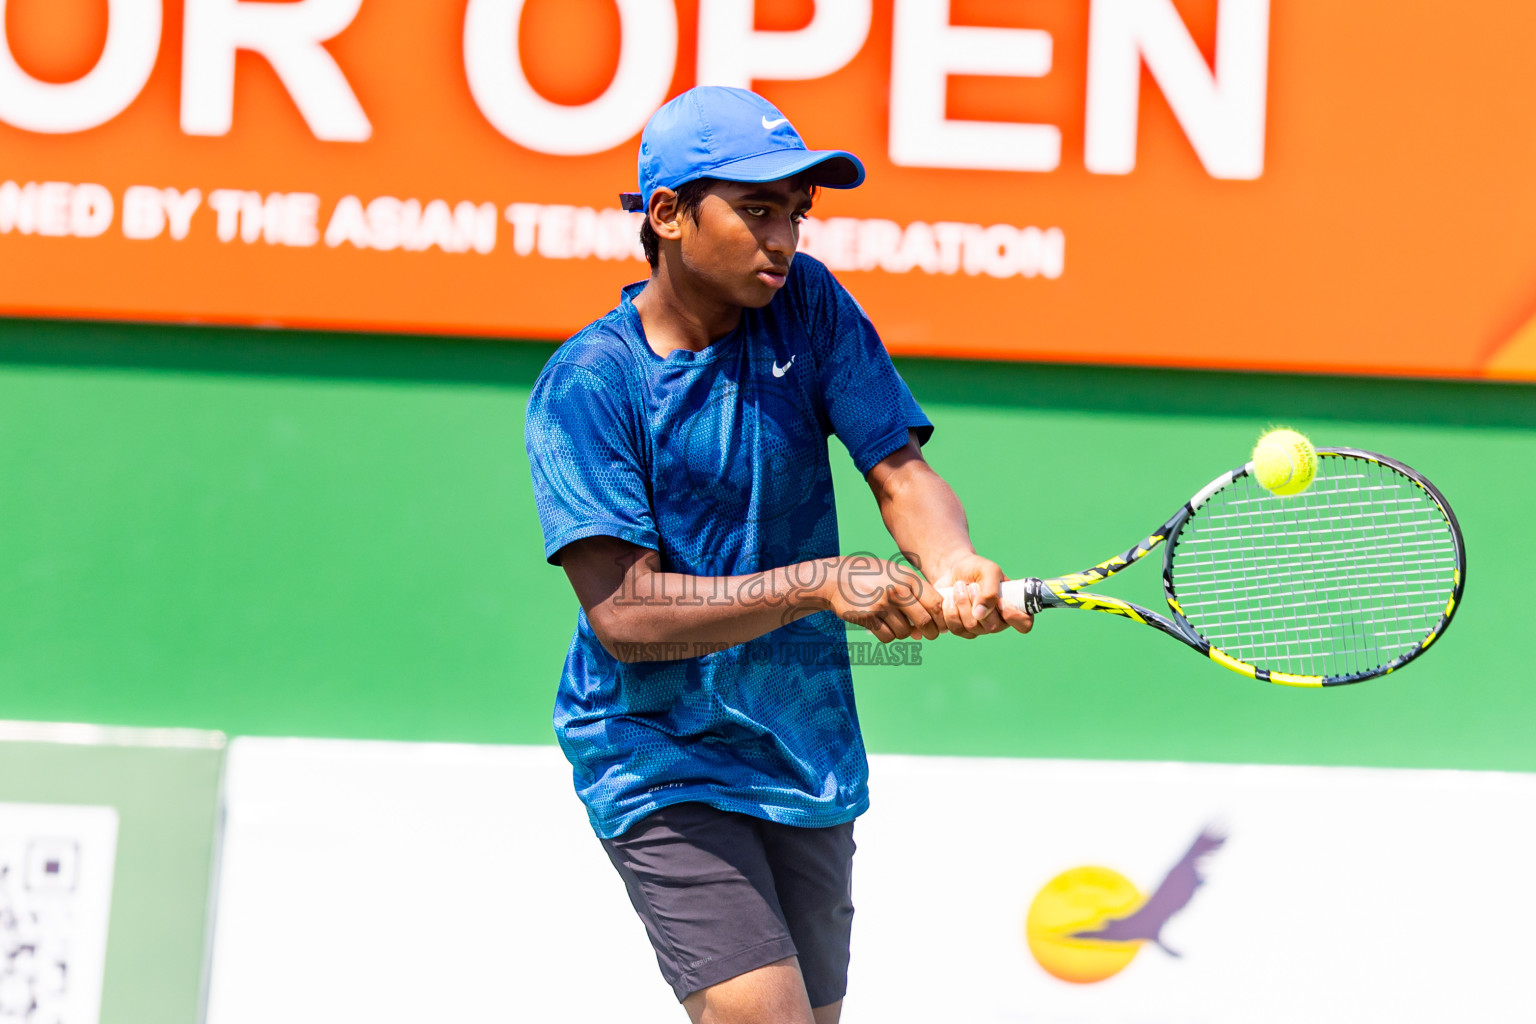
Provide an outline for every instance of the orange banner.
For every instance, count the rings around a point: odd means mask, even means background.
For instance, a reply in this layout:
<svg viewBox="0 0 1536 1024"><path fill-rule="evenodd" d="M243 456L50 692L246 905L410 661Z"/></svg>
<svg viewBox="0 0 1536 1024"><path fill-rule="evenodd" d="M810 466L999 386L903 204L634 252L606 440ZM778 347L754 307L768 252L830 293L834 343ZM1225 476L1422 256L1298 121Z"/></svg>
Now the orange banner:
<svg viewBox="0 0 1536 1024"><path fill-rule="evenodd" d="M634 188L636 138L649 112L695 82L750 85L781 107L811 146L852 149L870 169L862 189L821 195L802 245L837 270L897 353L1331 372L1536 379L1536 202L1536 139L1525 129L1536 6L1518 2L1270 0L674 0L6 0L0 35L0 313L560 338L610 308L621 284L644 276L632 216L617 209L617 192Z"/></svg>

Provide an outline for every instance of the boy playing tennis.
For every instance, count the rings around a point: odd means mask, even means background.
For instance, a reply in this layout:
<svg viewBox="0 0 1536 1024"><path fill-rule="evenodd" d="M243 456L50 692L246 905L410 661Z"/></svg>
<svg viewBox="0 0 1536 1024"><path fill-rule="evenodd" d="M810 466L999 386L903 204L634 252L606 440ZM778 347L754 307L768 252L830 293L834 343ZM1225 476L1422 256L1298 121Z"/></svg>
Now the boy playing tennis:
<svg viewBox="0 0 1536 1024"><path fill-rule="evenodd" d="M528 409L527 443L548 560L564 568L582 607L559 687L553 722L591 820L646 927L665 977L694 1022L828 1024L839 1017L850 957L852 822L867 806L867 764L855 712L844 622L865 626L879 641L1030 629L1030 616L1000 607L1001 569L972 549L962 505L919 452L932 431L860 307L819 262L795 254L799 227L818 187L853 188L865 178L859 159L843 151L809 151L781 112L746 90L701 86L670 101L647 123L639 154L640 193L625 202L647 214L642 237L652 269L649 281L625 287L619 306L565 342L539 376ZM897 547L923 572L864 556L840 557L827 440L835 433L864 474ZM955 595L944 602L935 587L952 584Z"/></svg>

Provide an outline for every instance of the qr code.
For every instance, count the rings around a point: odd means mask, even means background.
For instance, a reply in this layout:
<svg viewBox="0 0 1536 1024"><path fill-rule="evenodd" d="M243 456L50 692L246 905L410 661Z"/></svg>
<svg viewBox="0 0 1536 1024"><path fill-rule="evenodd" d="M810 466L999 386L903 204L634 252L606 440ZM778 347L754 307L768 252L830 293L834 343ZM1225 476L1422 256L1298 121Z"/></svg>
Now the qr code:
<svg viewBox="0 0 1536 1024"><path fill-rule="evenodd" d="M111 808L0 804L0 1024L94 1024L98 1021L116 836L116 813Z"/></svg>

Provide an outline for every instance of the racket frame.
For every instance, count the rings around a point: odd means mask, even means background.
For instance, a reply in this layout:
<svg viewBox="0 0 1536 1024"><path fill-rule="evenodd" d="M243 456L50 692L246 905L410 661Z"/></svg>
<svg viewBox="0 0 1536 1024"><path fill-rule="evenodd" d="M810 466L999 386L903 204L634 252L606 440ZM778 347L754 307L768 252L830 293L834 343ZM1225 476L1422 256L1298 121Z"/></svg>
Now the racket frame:
<svg viewBox="0 0 1536 1024"><path fill-rule="evenodd" d="M1433 630L1420 642L1386 664L1365 671L1331 676L1294 674L1261 668L1231 655L1206 640L1186 618L1175 595L1173 585L1173 556L1178 534L1213 494L1252 473L1252 461L1221 475L1201 489L1158 529L1123 553L1083 571L1059 577L1012 580L1004 584L1004 600L1033 614L1044 608L1065 607L1114 614L1151 626L1177 639L1226 668L1259 681L1302 687L1326 687L1353 683L1390 674L1415 659L1443 635L1460 604L1466 580L1466 552L1459 524L1444 495L1421 474L1399 461L1377 453L1346 447L1317 448L1318 456L1358 458L1385 466L1409 479L1432 499L1448 524L1456 553L1452 592ZM1163 587L1170 614L1166 616L1119 598L1083 592L1145 557L1160 546L1164 546Z"/></svg>

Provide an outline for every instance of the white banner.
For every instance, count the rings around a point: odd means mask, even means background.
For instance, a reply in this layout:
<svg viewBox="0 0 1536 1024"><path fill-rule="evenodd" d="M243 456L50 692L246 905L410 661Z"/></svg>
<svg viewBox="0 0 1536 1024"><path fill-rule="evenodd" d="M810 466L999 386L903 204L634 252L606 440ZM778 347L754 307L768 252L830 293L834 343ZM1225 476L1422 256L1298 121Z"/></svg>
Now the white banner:
<svg viewBox="0 0 1536 1024"><path fill-rule="evenodd" d="M96 1024L99 1019L117 843L118 815L113 807L100 806L0 803L0 1021L30 1024Z"/></svg>
<svg viewBox="0 0 1536 1024"><path fill-rule="evenodd" d="M855 961L847 1021L950 1021L1046 1024L1258 1024L1305 1021L1312 1024L1506 1019L1511 1007L1532 1005L1526 923L1536 911L1536 890L1526 878L1536 860L1536 777L1504 774L1335 768L881 757L877 762L875 809L860 822ZM1127 941L1082 938L1107 930ZM1048 968L1082 979L1061 981Z"/></svg>
<svg viewBox="0 0 1536 1024"><path fill-rule="evenodd" d="M1493 773L875 756L872 764L873 809L857 826L854 959L845 1022L963 1022L1024 1024L1180 1024L1469 1020L1496 1017L1531 1001L1525 923L1536 916L1536 890L1525 877L1536 856L1536 777ZM209 1017L212 1024L481 1019L683 1021L658 973L644 933L570 789L569 771L557 749L244 739L231 744L227 780L227 824Z"/></svg>

